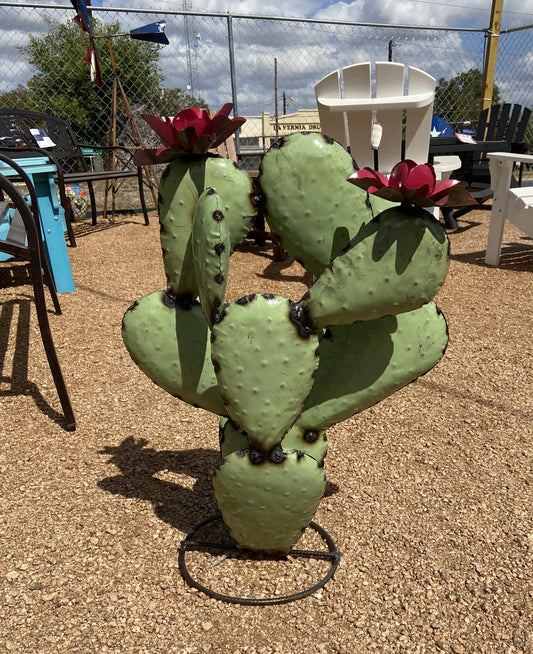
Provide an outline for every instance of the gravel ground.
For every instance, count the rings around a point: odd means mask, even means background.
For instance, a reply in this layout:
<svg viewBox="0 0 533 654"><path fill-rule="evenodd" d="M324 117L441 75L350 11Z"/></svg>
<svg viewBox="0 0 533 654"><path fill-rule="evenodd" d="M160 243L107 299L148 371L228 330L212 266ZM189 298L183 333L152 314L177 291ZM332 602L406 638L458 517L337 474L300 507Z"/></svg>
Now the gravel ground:
<svg viewBox="0 0 533 654"><path fill-rule="evenodd" d="M444 360L428 374L371 409L330 430L327 463L328 491L314 519L332 535L343 555L336 575L323 589L300 601L276 606L245 606L219 602L187 586L177 566L180 541L199 521L216 513L210 478L218 460L217 417L173 399L150 382L133 364L121 342L121 315L135 299L165 286L156 216L148 228L136 216L94 229L78 223L78 247L70 251L77 292L61 296L63 316L51 315L53 333L78 422L75 433L63 430L59 403L44 355L24 265L0 265L0 425L0 652L40 654L111 652L139 654L215 652L282 653L424 652L533 654L533 442L532 377L533 246L510 226L500 269L483 265L489 213L477 210L460 219L460 231L451 234L452 256L450 273L437 299L448 320L451 338ZM277 596L313 583L326 571L322 561L261 561L191 553L190 570L221 592ZM251 292L276 292L297 300L306 288L306 275L294 261L274 262L269 247L245 245L233 256L229 295L233 299Z"/></svg>

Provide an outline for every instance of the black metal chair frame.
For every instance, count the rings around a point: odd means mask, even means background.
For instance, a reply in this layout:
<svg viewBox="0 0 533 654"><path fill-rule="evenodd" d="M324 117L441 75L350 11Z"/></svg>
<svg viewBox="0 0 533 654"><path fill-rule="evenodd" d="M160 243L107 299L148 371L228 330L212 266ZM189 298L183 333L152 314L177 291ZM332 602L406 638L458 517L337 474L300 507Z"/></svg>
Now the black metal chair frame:
<svg viewBox="0 0 533 654"><path fill-rule="evenodd" d="M145 224L149 225L149 220L144 191L143 167L134 165L133 158L135 151L121 146L98 146L98 149L107 154L114 154L121 167L114 170L90 170L87 161L87 157L77 139L68 121L40 112L0 107L0 136L2 140L0 151L8 152L12 156L35 156L36 148L41 155L45 154L53 158L60 172L57 177L58 185L64 189L64 184L73 184L86 183L88 188L92 214L92 224L97 225L97 208L93 183L100 181L111 181L111 190L114 195L121 187L115 182L131 178L137 178L140 200ZM54 147L40 149L30 131L33 128L43 128L54 143ZM67 224L72 218L72 214L69 210Z"/></svg>
<svg viewBox="0 0 533 654"><path fill-rule="evenodd" d="M503 150L523 154L526 148L524 141L532 109L516 104L506 103L502 105L496 105L481 111L475 136L475 140L479 143L495 141L505 141L508 147ZM477 185L490 187L490 174L486 155L489 150L485 149L481 151L476 151L470 156L464 158L462 168L458 173L458 178L463 179L473 187Z"/></svg>
<svg viewBox="0 0 533 654"><path fill-rule="evenodd" d="M46 259L42 240L36 192L28 176L21 167L4 155L0 153L0 160L7 163L16 170L20 178L27 187L30 198L29 206L12 182L0 174L0 191L3 197L8 197L15 210L20 216L24 225L27 241L22 243L8 240L0 240L0 250L18 259L29 262L31 278L38 321L44 348L63 411L66 429L73 431L76 427L76 421L60 365L54 345L47 311L44 288L44 282L48 286L56 314L61 314L61 309L52 277Z"/></svg>
<svg viewBox="0 0 533 654"><path fill-rule="evenodd" d="M472 194L481 204L493 196L490 186L490 176L487 155L490 151L524 153L528 147L524 141L532 110L517 104L506 103L502 105L496 105L481 111L474 139L477 143L471 144L459 142L456 137L439 137L430 139L429 160L438 155L458 155L462 163L461 168L452 173L452 177L467 182L473 190ZM447 228L458 229L456 219L475 208L475 204L468 207L442 210ZM516 185L521 185L522 169L520 168Z"/></svg>

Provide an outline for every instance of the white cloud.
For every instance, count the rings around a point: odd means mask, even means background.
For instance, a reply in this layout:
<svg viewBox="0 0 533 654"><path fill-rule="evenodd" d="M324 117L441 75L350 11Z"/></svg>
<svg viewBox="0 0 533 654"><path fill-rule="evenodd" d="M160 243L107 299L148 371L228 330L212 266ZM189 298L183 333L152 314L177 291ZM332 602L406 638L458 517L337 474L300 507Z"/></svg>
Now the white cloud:
<svg viewBox="0 0 533 654"><path fill-rule="evenodd" d="M490 4L485 0L468 0L468 8L460 7L457 1L455 5L448 2L433 0L403 0L399 2L395 0L383 0L379 2L372 0L355 0L351 2L339 2L331 3L316 13L316 17L339 20L404 25L421 25L430 27L457 26L467 20L486 27L489 23L490 11Z"/></svg>
<svg viewBox="0 0 533 654"><path fill-rule="evenodd" d="M387 60L389 41L394 41L393 60L422 68L437 78L449 79L472 68L482 68L484 45L483 32L466 32L437 30L395 29L395 20L389 28L378 28L278 21L263 21L240 18L233 21L236 74L239 112L252 114L274 110L274 58L278 59L278 97L284 92L294 100L292 106L311 107L315 104L313 86L319 79L336 68L360 61ZM193 90L215 107L231 99L228 44L225 20L217 17L195 17L190 19L192 32L201 34L201 40L193 43L193 60L197 67L198 86ZM162 50L161 68L167 78L165 85L185 88L188 81L186 45L183 39L183 17L168 16L167 31L171 44ZM520 32L525 39L529 39L529 47L522 45L515 47L515 55L522 57L530 50L533 31ZM505 88L513 89L506 77L520 81L525 74L516 74L519 69L515 68L513 74L500 72L505 80ZM511 37L507 36L501 40L508 44ZM506 95L505 99L513 99L513 95ZM379 14L374 19L383 19ZM368 0L357 0L362 4Z"/></svg>
<svg viewBox="0 0 533 654"><path fill-rule="evenodd" d="M490 0L357 0L350 1L324 0L293 0L289 3L285 0L188 0L191 11L304 18L316 18L347 21L392 24L449 27L467 26L485 28L489 26L491 4ZM507 28L533 24L533 0L505 0L503 14L502 28ZM130 9L153 10L148 0L130 0L127 4L122 0L99 0L103 8L110 7L123 8L126 4ZM162 12L184 10L184 1L175 0L159 0L156 8ZM13 4L22 3L27 0L11 0ZM65 1L65 9L72 6ZM54 0L48 0L49 4L55 4ZM41 0L44 5L47 0Z"/></svg>
<svg viewBox="0 0 533 654"><path fill-rule="evenodd" d="M533 24L533 0L505 0L504 7L502 25L503 29L529 25Z"/></svg>
<svg viewBox="0 0 533 654"><path fill-rule="evenodd" d="M277 0L191 0L189 10L199 12L210 12L255 15L260 15L294 17L308 17L320 8L322 3L318 0L293 0L289 2ZM163 12L168 10L173 11L179 11L184 9L184 3L176 0L159 0L156 7ZM147 0L132 0L127 5L133 8L145 9L150 8ZM104 7L124 7L124 0L104 0Z"/></svg>
<svg viewBox="0 0 533 654"><path fill-rule="evenodd" d="M449 27L467 26L485 28L489 26L491 4L490 0L379 0L355 0L351 1L323 0L294 0L290 2L283 0L190 0L191 10L252 15L263 15L302 18L316 18L347 21L392 24ZM533 24L533 0L505 0L503 16L503 28ZM162 11L183 9L185 3L174 0L159 0L157 7ZM144 9L150 8L147 0L131 0L129 7ZM103 0L103 7L118 7L125 6L123 0Z"/></svg>
<svg viewBox="0 0 533 654"><path fill-rule="evenodd" d="M238 103L239 112L257 114L264 110L273 111L274 91L274 58L277 58L279 97L284 91L291 99L291 108L315 106L313 85L333 69L358 61L387 59L389 41L393 41L394 60L421 67L436 77L449 79L472 68L482 66L484 42L483 33L433 30L398 30L393 27L400 24L440 27L466 25L479 28L488 26L490 11L490 0L372 0L296 0L292 2L268 0L191 0L192 10L298 17L314 17L339 21L381 23L390 27L377 28L282 21L263 21L241 18L233 19ZM231 91L227 26L225 17L193 16L189 20L190 33L202 35L200 40L193 40L192 59L195 69L194 91L214 107L231 100ZM183 9L183 3L176 0L161 0L157 3L158 13L143 13L149 6L148 0L132 0L127 5L140 13L118 13L94 12L105 21L120 20L126 31L166 17L170 45L161 49L160 69L165 77L164 86L186 89L189 80L188 59L183 16L163 13ZM533 29L501 38L497 83L505 100L531 104L533 86L530 73L533 48ZM27 32L46 31L40 11L19 8L9 11L3 8L1 14L6 18L0 54L4 63L1 87L8 89L27 81L30 71L14 47L27 41ZM504 26L533 24L533 0L505 0ZM60 20L73 15L71 4L64 0L66 10L45 12ZM103 8L125 6L124 0L103 0Z"/></svg>
<svg viewBox="0 0 533 654"><path fill-rule="evenodd" d="M34 34L47 31L48 27L43 18L45 14L25 9L9 12L9 19L3 23L2 36L0 43L0 61L2 61L2 76L0 80L0 92L12 90L20 84L24 85L32 73L32 69L25 61L18 48L27 42L29 33Z"/></svg>

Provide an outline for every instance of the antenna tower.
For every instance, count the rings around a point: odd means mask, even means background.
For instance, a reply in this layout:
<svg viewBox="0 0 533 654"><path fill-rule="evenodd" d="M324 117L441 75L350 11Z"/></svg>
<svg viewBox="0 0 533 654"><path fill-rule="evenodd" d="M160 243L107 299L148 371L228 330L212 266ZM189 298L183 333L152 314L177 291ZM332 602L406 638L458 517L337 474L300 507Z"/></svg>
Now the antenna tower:
<svg viewBox="0 0 533 654"><path fill-rule="evenodd" d="M198 90L198 78L197 57L198 39L195 32L194 17L185 13L184 19L186 46L187 62L188 84L188 93L194 98ZM192 12L192 7L191 0L183 0L183 10L186 12Z"/></svg>

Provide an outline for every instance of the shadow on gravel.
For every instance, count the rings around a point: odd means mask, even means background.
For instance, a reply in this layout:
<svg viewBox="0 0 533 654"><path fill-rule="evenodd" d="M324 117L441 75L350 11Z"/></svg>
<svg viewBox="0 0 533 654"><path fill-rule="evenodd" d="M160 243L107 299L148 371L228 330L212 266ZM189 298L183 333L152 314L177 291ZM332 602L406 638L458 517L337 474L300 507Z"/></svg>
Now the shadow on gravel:
<svg viewBox="0 0 533 654"><path fill-rule="evenodd" d="M113 494L150 501L158 517L177 529L187 532L200 521L213 515L218 511L212 488L212 475L220 460L219 451L208 449L199 449L180 451L167 450L159 451L147 446L148 440L128 437L118 447L108 446L99 453L110 455L109 462L117 466L121 474L104 479L97 484L100 488Z"/></svg>
<svg viewBox="0 0 533 654"><path fill-rule="evenodd" d="M283 282L300 282L304 284L308 287L312 285L313 281L313 276L310 272L305 272L302 274L287 274L283 271L290 269L294 260L289 258L284 261L271 261L265 268L262 274L257 275L259 278L270 279Z"/></svg>
<svg viewBox="0 0 533 654"><path fill-rule="evenodd" d="M266 259L268 263L261 274L257 273L258 278L289 282L301 282L309 286L313 283L313 277L311 273L304 271L297 274L288 274L284 271L288 271L294 263L294 259L287 255L286 259L279 261L274 259L272 244L262 246L254 245L251 241L246 241L236 247L236 251L251 254Z"/></svg>
<svg viewBox="0 0 533 654"><path fill-rule="evenodd" d="M29 374L32 348L43 346L38 342L30 341L30 324L32 313L32 298L19 298L5 302L0 305L0 398L19 395L26 395L32 398L38 410L65 429L65 420L62 414L57 412L48 402L41 392L39 385L29 379ZM23 279L19 279L19 274L26 275L26 267L13 269L12 285L17 285L19 281L24 284ZM55 393L55 388L52 383L51 387ZM41 382L44 386L46 378Z"/></svg>
<svg viewBox="0 0 533 654"><path fill-rule="evenodd" d="M188 532L201 521L219 513L212 487L212 476L220 460L220 453L215 450L202 448L182 451L165 450L159 451L147 446L149 441L128 437L118 446L107 446L99 452L110 456L109 462L117 466L121 474L101 480L98 484L100 488L109 493L129 498L136 498L149 501L153 504L156 515L164 521L183 532ZM325 496L330 496L338 491L338 485L327 482Z"/></svg>
<svg viewBox="0 0 533 654"><path fill-rule="evenodd" d="M485 263L485 250L460 254L452 254L451 259L464 263L494 269L510 270L518 272L533 272L533 239L525 236L518 241L505 244L502 247L499 264L497 268L489 266Z"/></svg>
<svg viewBox="0 0 533 654"><path fill-rule="evenodd" d="M90 220L85 220L72 223L73 231L76 239L91 235L91 234L104 231L129 224L138 224L138 221L133 218L127 219L121 216L119 220L112 221L108 219L104 220L102 219L94 226ZM129 217L132 214L128 213ZM142 219L142 213L141 215L141 221Z"/></svg>

